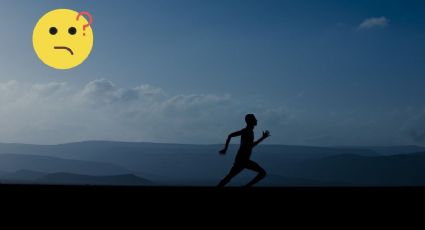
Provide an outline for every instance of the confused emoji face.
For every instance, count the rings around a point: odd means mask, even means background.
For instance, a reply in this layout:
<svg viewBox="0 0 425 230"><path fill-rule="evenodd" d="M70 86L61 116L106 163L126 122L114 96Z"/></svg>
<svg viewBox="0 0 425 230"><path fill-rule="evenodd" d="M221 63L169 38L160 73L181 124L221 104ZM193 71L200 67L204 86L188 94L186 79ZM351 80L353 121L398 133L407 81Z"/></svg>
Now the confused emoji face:
<svg viewBox="0 0 425 230"><path fill-rule="evenodd" d="M39 20L34 29L33 34L33 46L37 55L41 61L52 68L64 70L73 68L81 64L87 59L91 52L94 40L93 31L91 27L92 21L91 15L87 12L82 12L80 13L73 10L65 9L57 9L47 13ZM88 16L89 20L88 20L83 16Z"/></svg>

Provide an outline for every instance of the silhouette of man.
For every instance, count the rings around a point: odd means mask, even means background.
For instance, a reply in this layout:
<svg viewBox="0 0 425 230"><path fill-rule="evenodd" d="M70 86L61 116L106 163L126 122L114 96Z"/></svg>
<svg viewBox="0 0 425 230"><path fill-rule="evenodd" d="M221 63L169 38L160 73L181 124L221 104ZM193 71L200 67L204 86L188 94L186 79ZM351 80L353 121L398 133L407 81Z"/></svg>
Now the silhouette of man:
<svg viewBox="0 0 425 230"><path fill-rule="evenodd" d="M262 179L266 176L266 171L255 162L249 159L252 153L252 149L262 141L270 136L269 130L264 131L261 138L254 142L254 128L257 124L257 120L253 114L246 114L245 119L247 126L243 129L239 131L233 133L228 136L225 146L223 150L218 152L223 155L227 152L228 146L232 137L242 136L241 137L240 147L236 156L234 164L227 176L219 183L217 187L224 187L234 177L238 174L244 169L248 169L258 172L257 176L244 187L251 187Z"/></svg>

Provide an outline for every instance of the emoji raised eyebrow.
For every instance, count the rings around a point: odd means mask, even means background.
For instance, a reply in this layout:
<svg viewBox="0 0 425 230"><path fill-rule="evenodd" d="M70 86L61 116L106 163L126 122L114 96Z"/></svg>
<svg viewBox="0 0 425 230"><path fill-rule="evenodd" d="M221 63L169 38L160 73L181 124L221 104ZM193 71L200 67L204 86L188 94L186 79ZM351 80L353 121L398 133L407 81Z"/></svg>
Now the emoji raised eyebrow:
<svg viewBox="0 0 425 230"><path fill-rule="evenodd" d="M73 51L68 47L62 46L55 46L54 49L63 49L67 50L72 54L70 55L74 55Z"/></svg>

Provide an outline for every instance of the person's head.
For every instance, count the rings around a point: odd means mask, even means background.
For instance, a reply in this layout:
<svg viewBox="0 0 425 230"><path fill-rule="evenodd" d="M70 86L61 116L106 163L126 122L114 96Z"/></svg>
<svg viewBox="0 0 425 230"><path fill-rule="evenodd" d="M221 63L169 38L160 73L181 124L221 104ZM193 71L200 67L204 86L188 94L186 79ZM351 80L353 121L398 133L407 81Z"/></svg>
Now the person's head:
<svg viewBox="0 0 425 230"><path fill-rule="evenodd" d="M255 116L253 115L255 114L247 114L245 117L246 124L249 126L252 126L253 127L257 125L257 120Z"/></svg>

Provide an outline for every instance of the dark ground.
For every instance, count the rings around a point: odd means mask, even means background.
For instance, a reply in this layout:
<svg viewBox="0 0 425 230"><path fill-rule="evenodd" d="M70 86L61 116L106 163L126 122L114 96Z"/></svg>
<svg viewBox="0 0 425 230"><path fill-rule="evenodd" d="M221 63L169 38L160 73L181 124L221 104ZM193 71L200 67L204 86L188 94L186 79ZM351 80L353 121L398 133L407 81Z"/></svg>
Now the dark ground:
<svg viewBox="0 0 425 230"><path fill-rule="evenodd" d="M168 205L213 206L225 206L229 205L246 206L281 206L286 207L290 206L313 205L341 206L350 205L360 206L365 205L379 205L419 203L425 203L425 187L289 187L271 188L267 187L247 188L228 187L219 189L211 187L127 187L105 186L73 186L51 185L12 185L0 184L0 191L2 198L9 197L9 201L17 201L54 202L75 204L80 203L140 204L153 206Z"/></svg>
<svg viewBox="0 0 425 230"><path fill-rule="evenodd" d="M27 224L27 218L32 218L43 224L58 221L63 225L74 224L88 221L92 223L105 225L110 229L109 223L114 223L120 227L114 229L123 229L123 225L129 225L132 229L136 226L142 228L148 226L165 227L170 226L204 226L218 226L216 228L227 229L230 223L239 229L244 228L251 229L253 225L262 226L258 229L281 229L275 226L308 226L321 223L331 223L340 227L340 221L345 226L373 221L378 223L399 220L401 215L407 216L412 220L420 216L425 205L425 187L362 188L299 188L295 187L279 188L255 188L245 189L232 187L220 189L208 187L118 187L96 186L63 186L41 185L3 185L0 188L1 203L2 211L8 213L11 218L20 217L14 223Z"/></svg>

